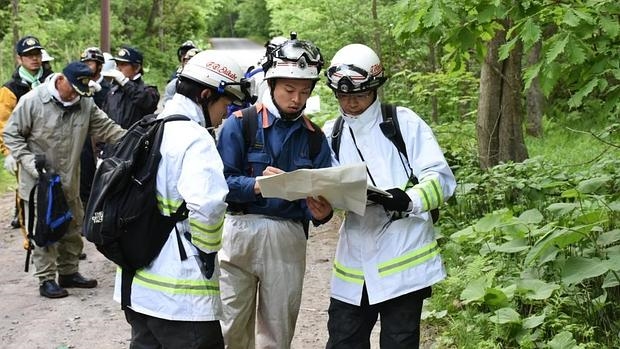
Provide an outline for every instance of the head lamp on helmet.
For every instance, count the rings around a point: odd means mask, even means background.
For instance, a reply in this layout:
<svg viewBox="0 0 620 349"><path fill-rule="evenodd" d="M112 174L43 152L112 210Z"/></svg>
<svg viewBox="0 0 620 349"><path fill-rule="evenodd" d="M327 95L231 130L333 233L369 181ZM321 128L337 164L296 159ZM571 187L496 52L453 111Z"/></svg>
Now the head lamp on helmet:
<svg viewBox="0 0 620 349"><path fill-rule="evenodd" d="M326 73L328 86L333 90L344 93L354 93L377 89L384 84L387 79L384 75L383 67L378 57L374 51L365 45L357 44L352 44L344 47L335 54L331 64Z"/></svg>
<svg viewBox="0 0 620 349"><path fill-rule="evenodd" d="M105 59L102 52L99 48L95 47L89 47L84 50L80 56L80 61L84 62L87 61L94 61L102 63L102 64L105 63Z"/></svg>
<svg viewBox="0 0 620 349"><path fill-rule="evenodd" d="M291 33L291 39L273 49L271 53L267 55L267 61L263 66L265 72L265 79L281 78L319 80L319 73L323 65L323 59L319 49L311 42L297 39L296 33Z"/></svg>

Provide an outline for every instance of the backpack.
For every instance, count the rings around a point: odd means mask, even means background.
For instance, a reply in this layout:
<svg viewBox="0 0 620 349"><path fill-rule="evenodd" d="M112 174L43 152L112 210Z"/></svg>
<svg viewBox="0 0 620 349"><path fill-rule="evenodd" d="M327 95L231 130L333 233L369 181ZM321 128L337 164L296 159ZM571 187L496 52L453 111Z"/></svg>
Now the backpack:
<svg viewBox="0 0 620 349"><path fill-rule="evenodd" d="M165 122L190 119L181 115L172 115L158 120L154 114L150 114L131 126L124 137L115 146L111 156L103 160L97 169L93 181L91 192L85 212L83 233L87 240L95 244L96 248L107 258L128 271L134 271L148 265L158 254L176 223L187 217L187 210L184 202L176 212L169 217L161 214L158 208L156 193L156 177L161 156L160 150Z"/></svg>
<svg viewBox="0 0 620 349"><path fill-rule="evenodd" d="M383 120L380 124L381 130L385 137L389 139L403 156L407 163L408 171L410 174L410 182L412 187L420 182L414 174L409 163L405 143L399 126L396 109L395 105L381 103L381 111ZM341 115L335 121L331 137L331 146L337 160L339 160L339 151L341 139L340 137L343 129L344 120ZM430 211L433 223L437 222L439 218L439 209L435 208ZM405 166L404 161L402 166Z"/></svg>
<svg viewBox="0 0 620 349"><path fill-rule="evenodd" d="M32 241L39 247L46 247L60 240L65 234L73 217L72 213L69 207L62 188L61 177L56 173L48 168L44 154L35 154L35 164L39 177L35 185L31 190L29 196L28 239L28 243L25 267L27 273L31 252L34 247ZM36 213L36 226L35 223L35 211ZM36 208L35 205L35 194L36 196Z"/></svg>

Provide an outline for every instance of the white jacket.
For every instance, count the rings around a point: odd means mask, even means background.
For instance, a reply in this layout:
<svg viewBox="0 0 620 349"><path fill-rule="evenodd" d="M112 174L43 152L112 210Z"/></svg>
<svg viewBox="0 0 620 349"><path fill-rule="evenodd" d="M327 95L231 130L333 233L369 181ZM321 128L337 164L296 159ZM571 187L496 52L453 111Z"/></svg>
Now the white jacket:
<svg viewBox="0 0 620 349"><path fill-rule="evenodd" d="M216 264L216 270L209 281L205 278L199 267L196 246L207 253L218 251L221 247L224 215L227 205L224 200L228 192L228 187L223 174L223 165L216 148L214 141L205 128L205 120L201 108L189 99L177 93L168 103L159 117L177 114L188 116L193 121L175 121L166 123L160 152L162 156L157 175L157 192L160 211L166 214L176 211L184 199L190 214L187 220L177 223L184 249L189 257L185 260L181 261L176 231L172 230L161 252L148 267L138 270L133 280L131 292L131 307L134 311L163 319L185 321L206 321L219 320L221 316L221 306L219 286L219 270ZM120 303L120 268L116 278L114 299ZM182 234L189 231L191 233L193 246Z"/></svg>
<svg viewBox="0 0 620 349"><path fill-rule="evenodd" d="M366 284L370 304L376 304L429 286L443 279L446 275L439 252L429 211L438 206L452 195L456 186L456 181L430 128L417 114L407 108L397 107L397 116L411 166L420 183L406 191L413 203L413 208L407 217L392 221L381 205L369 205L363 217L348 211L341 227L331 284L332 297L350 304L360 305L363 285ZM363 113L354 119L345 115L339 151L339 163L334 157L333 166L362 162L356 146L365 160L376 186L382 189L399 188L404 189L408 179L408 171L401 161L400 154L395 146L382 132L379 125L382 120L380 104L378 99ZM324 131L330 143L334 120L324 125ZM351 130L355 135L355 144L351 134Z"/></svg>

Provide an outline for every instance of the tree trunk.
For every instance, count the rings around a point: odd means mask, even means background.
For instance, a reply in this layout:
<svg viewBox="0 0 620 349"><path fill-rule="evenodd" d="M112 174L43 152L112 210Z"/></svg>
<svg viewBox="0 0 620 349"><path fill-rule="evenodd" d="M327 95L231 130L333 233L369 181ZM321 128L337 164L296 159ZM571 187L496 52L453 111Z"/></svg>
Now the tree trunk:
<svg viewBox="0 0 620 349"><path fill-rule="evenodd" d="M504 78L502 80L502 85L501 110L499 128L499 162L521 162L527 158L527 150L524 143L522 126L523 122L522 91L522 85L521 62L523 54L523 49L522 42L518 41L506 60L503 63Z"/></svg>
<svg viewBox="0 0 620 349"><path fill-rule="evenodd" d="M437 56L436 49L436 45L430 37L428 44L429 52L429 62L430 72L435 75L437 68L437 62L436 58ZM432 107L431 119L435 124L439 124L438 115L439 115L438 108L438 100L437 95L433 92L436 91L436 86L433 82L430 87L431 91L433 91L431 98L431 109Z"/></svg>
<svg viewBox="0 0 620 349"><path fill-rule="evenodd" d="M505 41L506 31L497 31L494 37L487 45L487 54L481 68L480 91L478 106L477 133L478 139L479 163L481 168L485 169L496 165L502 162L514 161L519 162L527 158L527 150L523 141L522 120L523 120L521 103L522 97L521 71L522 43L517 44L506 60L499 62L498 57L498 49ZM509 22L505 22L505 28L509 28Z"/></svg>
<svg viewBox="0 0 620 349"><path fill-rule="evenodd" d="M541 89L539 77L537 77L532 80L531 84L526 93L527 118L526 125L526 131L528 135L536 137L543 137L543 129L542 122L544 103L544 95ZM539 60L542 46L542 42L538 41L532 48L528 56L528 65L536 64Z"/></svg>
<svg viewBox="0 0 620 349"><path fill-rule="evenodd" d="M495 36L487 45L487 53L481 67L480 80L480 87L478 104L477 133L479 160L480 168L485 169L493 166L498 163L499 135L500 105L502 84L501 83L501 65L498 61L498 48L504 43L505 31L498 31Z"/></svg>

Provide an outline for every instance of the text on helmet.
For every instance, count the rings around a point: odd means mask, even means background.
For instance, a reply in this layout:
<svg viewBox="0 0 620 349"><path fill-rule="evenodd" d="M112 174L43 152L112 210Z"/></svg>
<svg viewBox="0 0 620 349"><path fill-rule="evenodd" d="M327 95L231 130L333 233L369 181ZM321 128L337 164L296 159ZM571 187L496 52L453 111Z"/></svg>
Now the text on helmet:
<svg viewBox="0 0 620 349"><path fill-rule="evenodd" d="M206 68L213 71L217 73L225 76L234 81L236 81L238 76L227 67L216 62L206 62Z"/></svg>

